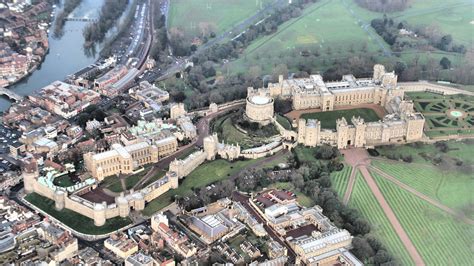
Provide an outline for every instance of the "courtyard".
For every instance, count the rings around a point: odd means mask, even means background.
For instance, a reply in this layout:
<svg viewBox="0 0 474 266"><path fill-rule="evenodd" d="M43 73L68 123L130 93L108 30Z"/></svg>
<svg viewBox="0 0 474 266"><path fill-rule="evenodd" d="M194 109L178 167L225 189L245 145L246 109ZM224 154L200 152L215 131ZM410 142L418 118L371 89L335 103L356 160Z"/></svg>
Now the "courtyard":
<svg viewBox="0 0 474 266"><path fill-rule="evenodd" d="M375 122L380 120L382 118L371 108L356 108L352 109L345 109L330 111L320 112L322 111L316 112L309 112L301 113L300 117L306 119L318 119L321 123L321 128L330 129L336 129L336 123L337 119L344 117L350 125L351 121L351 118L355 116L355 117L359 117L363 118L365 122ZM295 118L293 111L286 115L291 117L289 118Z"/></svg>

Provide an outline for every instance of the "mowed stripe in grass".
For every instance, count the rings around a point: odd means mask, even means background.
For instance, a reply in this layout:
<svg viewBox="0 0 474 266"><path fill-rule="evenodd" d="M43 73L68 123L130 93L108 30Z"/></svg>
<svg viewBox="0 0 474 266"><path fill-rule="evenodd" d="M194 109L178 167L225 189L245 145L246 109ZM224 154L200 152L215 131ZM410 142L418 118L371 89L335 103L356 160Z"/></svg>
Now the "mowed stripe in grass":
<svg viewBox="0 0 474 266"><path fill-rule="evenodd" d="M377 174L372 174L376 181L385 198L395 213L402 226L409 236L427 265L471 265L474 258L471 248L473 245L473 240L474 234L473 227L457 220L450 215L422 200L385 179Z"/></svg>
<svg viewBox="0 0 474 266"><path fill-rule="evenodd" d="M337 193L340 198L342 199L346 191L348 184L348 183L352 169L352 167L344 164L344 168L340 171L334 172L331 173L331 177L332 187Z"/></svg>
<svg viewBox="0 0 474 266"><path fill-rule="evenodd" d="M472 175L453 170L449 171L444 171L436 166L428 164L413 164L398 162L378 161L374 161L373 164L380 169L420 192L430 197L439 201L446 206L465 212L469 216L473 215L473 211L469 211L469 207L474 203L474 197L472 191L473 186Z"/></svg>
<svg viewBox="0 0 474 266"><path fill-rule="evenodd" d="M394 230L388 219L385 215L381 207L359 171L357 171L356 180L349 203L349 206L358 210L370 223L372 227L372 231L377 237L386 247L390 253L394 256L404 265L415 265L400 239Z"/></svg>

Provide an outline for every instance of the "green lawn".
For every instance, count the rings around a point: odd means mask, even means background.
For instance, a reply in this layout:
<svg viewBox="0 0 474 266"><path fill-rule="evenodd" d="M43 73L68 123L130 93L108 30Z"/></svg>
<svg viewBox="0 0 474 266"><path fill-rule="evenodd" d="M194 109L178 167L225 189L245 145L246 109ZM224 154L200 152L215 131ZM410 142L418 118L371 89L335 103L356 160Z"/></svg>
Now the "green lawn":
<svg viewBox="0 0 474 266"><path fill-rule="evenodd" d="M65 175L55 178L53 183L57 186L62 187L69 187L74 185L74 184L71 179L68 175Z"/></svg>
<svg viewBox="0 0 474 266"><path fill-rule="evenodd" d="M379 152L381 156L386 156L390 154L403 155L411 155L414 163L424 163L431 164L429 160L424 159L421 155L426 154L430 158L440 155L446 156L451 158L455 158L463 161L463 164L474 164L474 159L472 155L472 151L474 148L474 140L468 140L456 141L448 141L447 144L449 149L446 153L442 153L432 144L420 144L414 145L410 144L397 146L395 148L390 146L383 146L377 147L377 151Z"/></svg>
<svg viewBox="0 0 474 266"><path fill-rule="evenodd" d="M337 193L341 199L342 199L346 191L349 179L351 174L352 168L351 166L344 164L344 168L340 171L335 171L331 173L331 177L332 185L333 188Z"/></svg>
<svg viewBox="0 0 474 266"><path fill-rule="evenodd" d="M380 48L372 37L369 36L359 24L357 20L344 5L344 1L337 1L321 0L306 8L301 16L295 19L290 20L279 26L278 31L274 34L260 38L253 42L250 46L246 48L240 59L232 62L228 65L232 71L245 73L252 66L261 66L265 73L271 73L272 68L276 65L283 63L287 65L291 72L297 69L299 61L308 61L318 69L322 70L331 66L329 62L324 62L324 60L350 57L355 55L371 53L378 53ZM320 55L317 59L309 57L303 57L299 54L301 50L320 51ZM367 47L365 51L361 50L363 46Z"/></svg>
<svg viewBox="0 0 474 266"><path fill-rule="evenodd" d="M285 117L281 115L277 114L276 117L277 122L286 129L289 130L293 129L292 128L291 124L288 118Z"/></svg>
<svg viewBox="0 0 474 266"><path fill-rule="evenodd" d="M147 204L143 212L144 215L150 216L170 204L173 200L174 196L183 196L192 195L192 188L200 188L210 184L227 178L232 175L237 173L242 169L264 158L260 159L254 160L246 160L230 162L223 160L217 160L203 164L197 168L187 176L177 189L168 191L156 199Z"/></svg>
<svg viewBox="0 0 474 266"><path fill-rule="evenodd" d="M452 34L454 41L465 45L469 45L473 43L472 25L471 22L473 20L472 11L474 7L474 3L471 1L455 0L436 0L434 1L415 1L411 8L401 13L397 19L405 20L412 25L432 25L439 27L440 31L446 34Z"/></svg>
<svg viewBox="0 0 474 266"><path fill-rule="evenodd" d="M207 36L210 32L221 33L231 28L235 25L241 22L255 14L263 7L274 0L172 0L170 4L169 17L169 26L172 31L175 27L187 36L199 36L204 32Z"/></svg>
<svg viewBox="0 0 474 266"><path fill-rule="evenodd" d="M457 220L450 215L422 200L381 177L375 174L374 177L385 198L395 213L398 219L414 244L427 265L471 265L474 258L472 250L474 235L473 227Z"/></svg>
<svg viewBox="0 0 474 266"><path fill-rule="evenodd" d="M66 225L82 233L94 235L104 234L110 232L115 231L128 225L132 222L128 217L126 218L117 217L110 219L108 219L104 225L100 227L95 226L93 220L85 216L79 214L71 210L65 209L57 211L54 206L54 201L35 193L31 193L25 197L27 201L36 206L55 218L62 222Z"/></svg>
<svg viewBox="0 0 474 266"><path fill-rule="evenodd" d="M472 173L464 173L454 170L442 170L438 167L428 164L413 164L400 162L382 161L373 161L372 164L386 173L391 175L406 184L420 192L436 200L449 207L456 209L469 217L474 217L474 212L472 208L474 204L474 197L472 192L474 188L473 178Z"/></svg>
<svg viewBox="0 0 474 266"><path fill-rule="evenodd" d="M157 180L163 177L166 173L166 171L162 169L160 169L157 174L156 174L150 178L144 183L143 184L141 187L143 188L151 184ZM192 151L194 151L193 149Z"/></svg>
<svg viewBox="0 0 474 266"><path fill-rule="evenodd" d="M318 161L315 157L315 149L310 147L306 147L301 145L298 145L294 150L296 156L301 164L306 163L317 163Z"/></svg>
<svg viewBox="0 0 474 266"><path fill-rule="evenodd" d="M352 116L363 118L367 122L372 122L380 120L376 113L372 109L366 108L355 108L357 109L344 110L340 110L321 112L303 114L300 118L309 119L318 119L321 123L321 128L334 129L336 128L336 120L344 116L348 123L351 123Z"/></svg>
<svg viewBox="0 0 474 266"><path fill-rule="evenodd" d="M359 171L357 171L356 180L349 203L349 206L356 209L370 222L372 229L371 233L372 233L387 247L388 251L400 261L404 265L415 265L405 248L400 238L399 238L375 197L362 176Z"/></svg>

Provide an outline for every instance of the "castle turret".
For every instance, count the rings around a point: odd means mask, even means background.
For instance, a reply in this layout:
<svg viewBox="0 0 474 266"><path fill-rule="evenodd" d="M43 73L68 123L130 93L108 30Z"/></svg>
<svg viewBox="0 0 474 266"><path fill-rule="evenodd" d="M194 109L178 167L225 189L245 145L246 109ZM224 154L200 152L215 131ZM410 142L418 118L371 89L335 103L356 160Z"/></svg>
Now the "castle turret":
<svg viewBox="0 0 474 266"><path fill-rule="evenodd" d="M59 189L55 191L54 195L55 209L59 211L63 209L64 209L65 205L66 196L67 196L66 192L60 189Z"/></svg>
<svg viewBox="0 0 474 266"><path fill-rule="evenodd" d="M337 139L337 147L338 149L342 149L347 148L348 145L352 145L350 138L349 130L349 126L346 119L343 116L341 119L337 119L336 121Z"/></svg>
<svg viewBox="0 0 474 266"><path fill-rule="evenodd" d="M122 192L119 196L115 198L115 201L119 210L119 213L120 217L127 217L129 214L130 210L127 199L124 197L124 193Z"/></svg>
<svg viewBox="0 0 474 266"><path fill-rule="evenodd" d="M107 206L106 202L102 202L104 203L96 203L94 206L94 225L97 226L102 226L105 224L106 220L106 210Z"/></svg>
<svg viewBox="0 0 474 266"><path fill-rule="evenodd" d="M355 133L353 146L356 147L364 147L366 143L366 141L365 134L367 125L366 124L363 118L359 117L352 117L351 121L355 128Z"/></svg>
<svg viewBox="0 0 474 266"><path fill-rule="evenodd" d="M40 175L39 174L38 168L36 160L32 157L27 160L24 161L22 167L22 174L25 192L28 194L34 191L34 186L36 182L36 178Z"/></svg>
<svg viewBox="0 0 474 266"><path fill-rule="evenodd" d="M217 149L218 139L217 134L213 134L212 136L206 136L208 137L204 138L203 143L204 152L206 153L206 159L210 161L215 159L215 157L217 153Z"/></svg>

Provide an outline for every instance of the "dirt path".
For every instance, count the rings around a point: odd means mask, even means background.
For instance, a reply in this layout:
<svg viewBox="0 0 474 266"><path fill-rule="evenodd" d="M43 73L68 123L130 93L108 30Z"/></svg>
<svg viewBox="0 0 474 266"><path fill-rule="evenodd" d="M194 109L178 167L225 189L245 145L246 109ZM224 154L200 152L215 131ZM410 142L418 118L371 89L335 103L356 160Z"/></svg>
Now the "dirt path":
<svg viewBox="0 0 474 266"><path fill-rule="evenodd" d="M385 214L386 215L395 231L402 241L406 249L417 266L418 265L425 265L423 260L407 234L398 220L396 216L382 194L366 166L359 166L361 173L371 190L374 195L381 206Z"/></svg>
<svg viewBox="0 0 474 266"><path fill-rule="evenodd" d="M466 223L472 225L474 225L474 220L469 219L469 218L455 210L448 207L420 192L405 184L394 177L384 172L380 169L376 167L372 166L368 167L372 170L373 170L379 174L383 177L388 180L405 190L426 201L431 204L452 215L456 217Z"/></svg>
<svg viewBox="0 0 474 266"><path fill-rule="evenodd" d="M346 189L343 199L343 205L347 205L350 199L354 186L356 178L357 171L361 165L365 166L370 165L370 159L365 149L349 149L345 150L340 151L344 156L346 163L352 166L351 176L349 177L348 186Z"/></svg>

